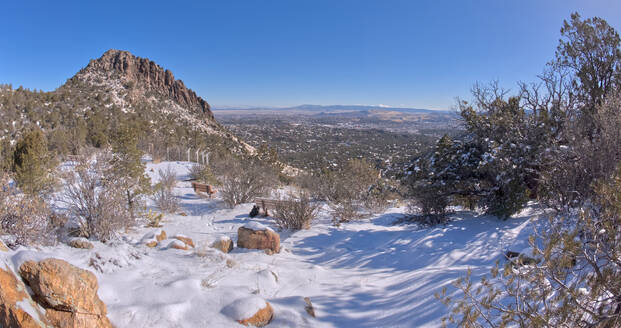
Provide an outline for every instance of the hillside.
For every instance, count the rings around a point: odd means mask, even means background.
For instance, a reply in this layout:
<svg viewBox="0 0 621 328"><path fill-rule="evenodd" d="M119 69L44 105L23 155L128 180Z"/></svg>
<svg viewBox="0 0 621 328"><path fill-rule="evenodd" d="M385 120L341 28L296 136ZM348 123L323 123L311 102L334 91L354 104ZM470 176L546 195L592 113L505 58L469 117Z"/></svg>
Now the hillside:
<svg viewBox="0 0 621 328"><path fill-rule="evenodd" d="M61 155L75 153L84 145L99 147L105 145L118 127L123 124L130 124L141 132L141 142L144 148L157 146L168 147L220 148L243 152L252 152L253 148L242 142L215 120L209 104L174 76L172 72L161 67L149 59L135 56L127 51L110 50L91 62L56 90L50 92L32 91L21 87L14 89L9 85L1 85L0 90L0 110L4 119L0 123L2 149L6 149L28 126L38 125L47 133L51 148Z"/></svg>
<svg viewBox="0 0 621 328"><path fill-rule="evenodd" d="M309 230L279 230L271 217L248 218L252 204L247 203L228 210L219 195L209 200L197 196L187 181L191 162L164 162L157 164L147 163L147 171L155 183L158 169L173 168L178 182L173 194L181 200L181 214L167 214L161 223L168 237L152 248L145 246L145 239L160 229L138 226L112 242L104 243L92 240L93 249L73 248L64 243L36 249L23 247L0 254L0 263L10 263L16 272L23 259L59 258L95 274L99 283L99 295L107 306L109 318L116 327L243 327L230 319L224 309L235 300L259 297L268 301L275 311L269 327L437 327L449 310L433 296L447 286L449 295L460 295L450 283L471 269L473 278L476 282L492 268L497 259L504 263L503 251L509 250L520 251L525 248L537 214L530 208L508 221L467 211L459 211L452 215L453 222L432 228L422 228L415 224L395 224L403 215L406 207L396 207L367 219L354 221L335 228L331 223L331 212L323 206L316 221ZM261 250L239 248L238 228L251 222L263 224L280 234L281 251L270 256ZM224 237L230 237L237 245L230 253L223 253L209 246ZM195 247L184 250L171 248L177 234L192 238ZM310 298L316 318L311 317L305 310L304 297ZM71 169L74 165L66 162L65 169Z"/></svg>

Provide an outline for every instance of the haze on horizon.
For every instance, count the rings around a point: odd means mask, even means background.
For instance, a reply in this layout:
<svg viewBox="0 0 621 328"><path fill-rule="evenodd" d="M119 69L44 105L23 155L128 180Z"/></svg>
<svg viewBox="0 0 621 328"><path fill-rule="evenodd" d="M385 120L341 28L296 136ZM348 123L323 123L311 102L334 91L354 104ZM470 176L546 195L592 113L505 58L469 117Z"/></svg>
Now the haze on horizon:
<svg viewBox="0 0 621 328"><path fill-rule="evenodd" d="M503 86L514 87L517 81L534 81L554 54L562 21L577 11L584 17L600 16L616 29L621 29L621 3L613 0L578 1L570 0L504 2L488 0L475 3L440 1L240 1L236 2L182 1L172 4L162 1L123 2L115 0L102 3L67 1L61 3L42 1L8 2L1 5L0 26L4 32L0 36L0 82L33 89L53 90L92 60L111 48L127 50L140 57L147 57L171 71L189 87L215 107L229 106L282 107L310 104L324 105L357 104L437 109L448 109L453 106L455 97L468 98L472 83L498 80Z"/></svg>

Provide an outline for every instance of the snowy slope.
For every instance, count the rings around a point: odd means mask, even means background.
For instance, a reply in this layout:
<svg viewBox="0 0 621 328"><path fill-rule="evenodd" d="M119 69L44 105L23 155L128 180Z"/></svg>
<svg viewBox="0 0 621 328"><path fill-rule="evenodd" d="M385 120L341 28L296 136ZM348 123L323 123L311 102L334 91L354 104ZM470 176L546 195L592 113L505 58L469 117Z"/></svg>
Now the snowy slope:
<svg viewBox="0 0 621 328"><path fill-rule="evenodd" d="M268 218L248 218L252 204L245 204L228 210L218 198L211 200L196 197L188 181L179 181L175 191L187 216L173 215L164 217L163 226L169 237L180 234L191 237L197 247L189 251L166 248L169 239L153 249L143 246L141 238L155 229L139 227L125 234L123 239L110 244L96 243L92 250L76 249L61 245L36 251L21 249L10 253L17 266L19 259L48 254L96 272L100 284L99 295L108 306L109 318L118 327L239 327L226 313L227 306L239 299L259 296L271 303L275 313L269 327L437 327L448 309L433 296L445 286L453 293L451 282L472 268L474 279L487 273L504 251L525 249L532 226L530 219L536 215L527 211L521 216L504 222L492 217L477 216L469 212L458 212L454 221L446 226L422 229L412 225L392 225L405 209L394 208L372 219L346 224L338 228L331 226L329 215L325 210L311 229L297 232L280 231L282 252L271 256L259 251L235 249L227 255L208 247L212 242L226 235L235 241L237 228L251 221L258 222L279 231ZM180 180L188 179L189 162L149 164L147 169L155 182L157 169L173 166ZM304 311L304 297L310 297L317 317L313 318Z"/></svg>

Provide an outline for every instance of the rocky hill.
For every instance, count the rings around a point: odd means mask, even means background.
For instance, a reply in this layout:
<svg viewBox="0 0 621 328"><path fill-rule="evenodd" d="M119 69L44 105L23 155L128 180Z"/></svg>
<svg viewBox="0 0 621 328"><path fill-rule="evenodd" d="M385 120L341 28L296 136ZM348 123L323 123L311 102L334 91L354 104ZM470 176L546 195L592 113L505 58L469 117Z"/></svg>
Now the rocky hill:
<svg viewBox="0 0 621 328"><path fill-rule="evenodd" d="M109 50L97 59L93 60L59 88L51 92L30 91L21 87L16 89L9 85L0 85L0 112L4 118L0 123L0 150L8 148L26 127L37 124L46 132L53 148L60 154L74 152L82 145L102 146L106 144L120 125L131 124L141 131L142 143L164 147L189 147L207 149L218 147L228 150L253 153L254 149L237 138L215 120L209 104L181 81L176 79L171 71L165 69L148 59L135 56L127 51Z"/></svg>
<svg viewBox="0 0 621 328"><path fill-rule="evenodd" d="M208 104L204 99L197 96L195 92L185 86L183 81L175 79L173 73L148 59L135 56L127 51L113 50L108 50L99 59L93 60L72 79L66 85L71 86L73 81L77 79L96 86L104 86L117 79L128 92L126 101L130 106L133 101L139 101L141 97L148 96L150 91L175 102L181 107L196 115L204 117L206 122L215 120Z"/></svg>

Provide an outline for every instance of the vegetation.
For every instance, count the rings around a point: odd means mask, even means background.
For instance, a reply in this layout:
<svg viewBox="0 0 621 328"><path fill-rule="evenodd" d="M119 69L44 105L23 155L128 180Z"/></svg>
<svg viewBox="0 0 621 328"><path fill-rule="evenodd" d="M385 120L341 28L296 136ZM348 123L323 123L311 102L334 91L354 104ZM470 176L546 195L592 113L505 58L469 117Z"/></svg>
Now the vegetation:
<svg viewBox="0 0 621 328"><path fill-rule="evenodd" d="M278 171L273 167L265 164L253 157L242 158L229 155L222 155L221 157L212 159L212 164L217 180L220 181L218 190L223 200L228 206L232 208L236 205L253 201L255 197L267 195L274 188L278 185Z"/></svg>
<svg viewBox="0 0 621 328"><path fill-rule="evenodd" d="M23 136L17 143L13 155L13 170L15 173L15 179L20 189L25 192L32 195L38 194L46 190L50 190L54 182L54 178L51 172L56 167L56 162L48 151L47 142L42 131L38 128L34 128L23 135Z"/></svg>
<svg viewBox="0 0 621 328"><path fill-rule="evenodd" d="M179 208L179 199L173 194L173 189L176 185L176 175L170 166L166 170L158 169L159 181L155 186L153 198L157 206L164 212L168 213L172 213L176 212Z"/></svg>
<svg viewBox="0 0 621 328"><path fill-rule="evenodd" d="M577 13L561 29L562 37L554 60L550 63L540 85L522 85L520 95L505 99L505 93L496 88L475 89L476 106L461 102L461 112L467 128L466 135L457 143L444 138L437 146L435 152L419 160L408 181L410 186L429 185L437 187L436 195L449 203L456 202L456 195L468 197L492 214L507 217L523 207L527 199L534 196L559 210L540 231L530 237L533 260L506 263L503 269L499 263L478 287L468 276L454 283L463 293L463 298L456 300L444 294L438 296L453 309L445 321L468 327L488 326L493 327L615 327L621 324L621 278L619 268L621 255L619 222L621 213L621 155L618 150L621 140L618 127L621 117L621 38L604 20L597 18L583 20ZM441 187L444 183L453 187L456 191ZM422 208L430 213L435 210Z"/></svg>
<svg viewBox="0 0 621 328"><path fill-rule="evenodd" d="M315 219L319 208L317 204L312 202L308 194L303 192L298 196L291 194L286 198L281 199L277 204L272 216L278 226L284 229L300 230L301 229L309 229L313 220Z"/></svg>
<svg viewBox="0 0 621 328"><path fill-rule="evenodd" d="M136 218L136 212L140 207L140 203L144 195L150 193L151 184L149 179L145 173L145 166L142 162L142 157L143 153L138 147L138 135L139 131L136 126L124 125L118 132L114 139L115 141L112 146L113 156L110 163L110 174L116 178L116 184L124 190L129 213L132 218Z"/></svg>
<svg viewBox="0 0 621 328"><path fill-rule="evenodd" d="M0 234L11 234L11 239L4 241L10 246L40 244L48 244L54 242L53 233L56 228L51 219L51 212L43 199L35 194L27 194L21 193L10 182L10 176L6 173L1 173L0 178Z"/></svg>
<svg viewBox="0 0 621 328"><path fill-rule="evenodd" d="M321 170L338 168L346 165L349 160L356 159L365 159L373 163L387 177L393 177L404 171L412 158L418 155L434 142L437 138L436 133L422 134L410 129L405 132L394 132L379 128L372 129L367 127L345 125L338 122L318 121L312 117L300 116L288 119L282 115L275 117L267 115L247 117L226 116L222 118L222 123L253 146L259 150L264 149L267 153L272 152L271 156L276 158L285 163L317 175Z"/></svg>
<svg viewBox="0 0 621 328"><path fill-rule="evenodd" d="M109 152L99 152L92 158L88 156L81 156L75 170L67 172L65 177L64 196L62 200L67 203L69 215L76 219L77 225L73 231L73 235L105 241L110 240L118 232L135 224L127 203L125 186L118 183L117 177L111 173L114 159Z"/></svg>

